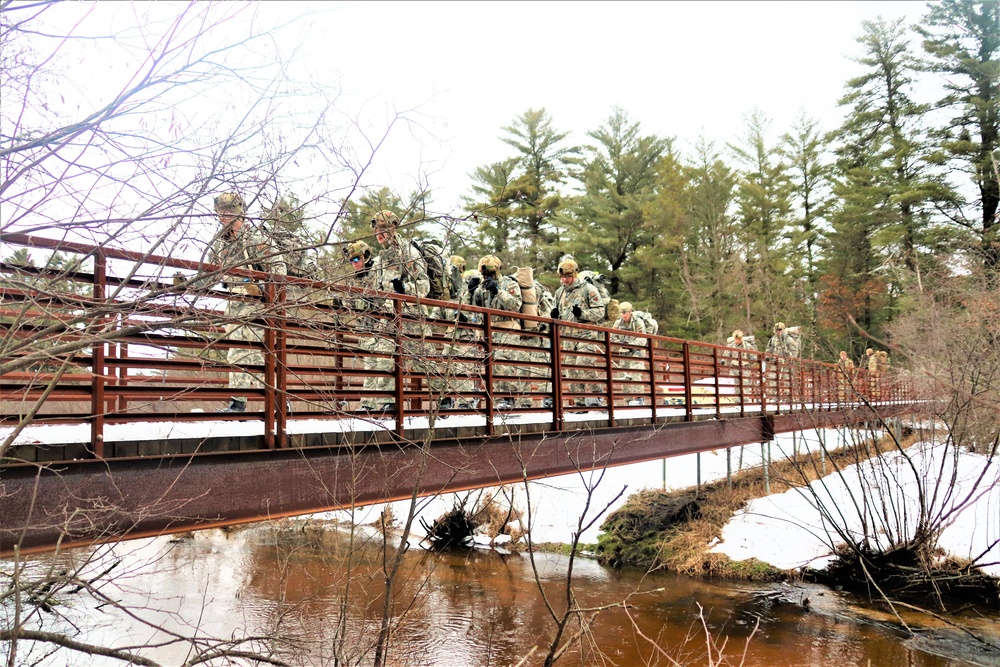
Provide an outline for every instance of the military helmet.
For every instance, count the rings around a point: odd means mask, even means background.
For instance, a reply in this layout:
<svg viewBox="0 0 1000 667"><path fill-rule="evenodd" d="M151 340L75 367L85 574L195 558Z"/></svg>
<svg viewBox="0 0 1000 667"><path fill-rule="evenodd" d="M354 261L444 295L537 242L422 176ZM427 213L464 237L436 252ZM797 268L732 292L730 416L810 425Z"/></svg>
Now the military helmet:
<svg viewBox="0 0 1000 667"><path fill-rule="evenodd" d="M478 267L480 272L486 269L492 272L499 272L502 267L502 263L500 259L493 255L488 255L483 257L479 260Z"/></svg>
<svg viewBox="0 0 1000 667"><path fill-rule="evenodd" d="M571 258L563 258L558 265L558 272L560 276L567 275L576 275L579 271L579 267L576 261Z"/></svg>
<svg viewBox="0 0 1000 667"><path fill-rule="evenodd" d="M373 216L371 220L371 226L373 230L388 229L398 227L400 221L396 214L389 210L382 210Z"/></svg>
<svg viewBox="0 0 1000 667"><path fill-rule="evenodd" d="M735 339L742 339L744 336L744 332L741 330L737 329L732 332L732 338Z"/></svg>
<svg viewBox="0 0 1000 667"><path fill-rule="evenodd" d="M775 332L779 332L783 331L786 327L784 322L777 322L774 326L774 330Z"/></svg>
<svg viewBox="0 0 1000 667"><path fill-rule="evenodd" d="M622 314L626 312L633 312L634 308L630 302L621 302L619 305L619 310Z"/></svg>
<svg viewBox="0 0 1000 667"><path fill-rule="evenodd" d="M467 269L463 274L463 279L467 281L471 279L479 276L479 272L475 269Z"/></svg>
<svg viewBox="0 0 1000 667"><path fill-rule="evenodd" d="M454 266L458 268L460 272L464 272L466 267L466 261L463 256L455 255L450 256L450 263Z"/></svg>
<svg viewBox="0 0 1000 667"><path fill-rule="evenodd" d="M243 199L237 192L231 191L216 196L214 200L214 208L217 214L243 215L246 211L246 207Z"/></svg>
<svg viewBox="0 0 1000 667"><path fill-rule="evenodd" d="M349 261L356 257L361 257L366 261L370 258L371 254L370 246L365 241L357 241L347 245L343 250L345 258Z"/></svg>

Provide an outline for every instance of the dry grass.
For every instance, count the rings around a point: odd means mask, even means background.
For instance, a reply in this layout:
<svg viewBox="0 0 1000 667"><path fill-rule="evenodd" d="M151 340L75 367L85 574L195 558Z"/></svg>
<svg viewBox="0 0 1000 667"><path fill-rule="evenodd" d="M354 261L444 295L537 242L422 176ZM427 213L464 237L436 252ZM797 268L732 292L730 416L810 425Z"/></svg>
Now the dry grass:
<svg viewBox="0 0 1000 667"><path fill-rule="evenodd" d="M625 505L605 520L596 553L601 562L614 566L632 566L647 569L662 569L683 574L755 580L775 580L787 578L788 573L756 560L733 561L723 554L711 553L709 547L732 517L752 499L767 495L763 467L754 467L733 475L731 488L725 480L703 486L700 494L689 488L670 492L646 490L634 494ZM793 487L800 487L836 470L869 458L877 452L886 452L911 445L915 440L911 435L898 444L890 435L876 442L870 441L853 444L840 450L828 450L825 457L825 468L819 452L800 454L797 459L774 462L769 467L770 493L779 494Z"/></svg>

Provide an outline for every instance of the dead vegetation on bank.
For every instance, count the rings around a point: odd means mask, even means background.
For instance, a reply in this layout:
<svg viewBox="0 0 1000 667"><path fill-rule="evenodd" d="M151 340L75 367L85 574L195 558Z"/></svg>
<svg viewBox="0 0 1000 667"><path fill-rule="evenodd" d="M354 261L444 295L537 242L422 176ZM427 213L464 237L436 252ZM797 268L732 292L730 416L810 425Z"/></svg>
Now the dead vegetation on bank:
<svg viewBox="0 0 1000 667"><path fill-rule="evenodd" d="M727 555L710 552L731 517L753 499L803 486L834 471L890 451L904 451L917 441L910 433L897 440L889 433L878 440L852 444L841 449L804 453L792 459L770 463L769 470L770 489L768 493L761 465L732 475L732 486L725 480L703 486L700 494L689 488L671 492L644 490L632 496L625 505L605 519L595 552L599 562L614 567L631 566L651 571L660 570L689 575L760 581L777 581L793 578L804 578L879 598L889 595L894 599L932 605L942 611L970 606L986 609L1000 609L1000 583L969 563L950 558L928 558L925 544L917 539L880 553L870 548L843 546L833 564L824 571L784 571L755 559L734 562Z"/></svg>
<svg viewBox="0 0 1000 667"><path fill-rule="evenodd" d="M674 491L644 490L633 495L624 506L609 515L602 526L596 551L599 561L613 567L627 566L653 570L664 570L683 574L754 580L781 580L789 577L788 573L756 560L733 561L727 556L709 551L711 543L721 537L722 530L736 512L744 508L750 500L768 495L763 467L757 466L733 474L731 487L726 480L704 485L699 494L690 488ZM768 472L771 495L781 493L793 487L800 487L824 475L824 464L819 451L798 454L797 459L771 462ZM857 447L847 447L825 452L825 472L857 463ZM897 447L891 437L884 437L878 443L878 450L885 453ZM900 443L906 448L915 440L911 436Z"/></svg>

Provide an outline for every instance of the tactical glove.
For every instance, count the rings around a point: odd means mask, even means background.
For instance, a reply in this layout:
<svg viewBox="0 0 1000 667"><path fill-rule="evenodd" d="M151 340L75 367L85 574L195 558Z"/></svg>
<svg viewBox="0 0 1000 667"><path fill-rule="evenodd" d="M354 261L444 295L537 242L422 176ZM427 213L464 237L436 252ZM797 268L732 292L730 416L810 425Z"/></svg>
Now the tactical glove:
<svg viewBox="0 0 1000 667"><path fill-rule="evenodd" d="M401 294L406 294L405 289L402 278L393 278L391 281L393 288L395 292Z"/></svg>
<svg viewBox="0 0 1000 667"><path fill-rule="evenodd" d="M550 313L550 317L553 319L559 319L559 309L557 308L553 308Z"/></svg>
<svg viewBox="0 0 1000 667"><path fill-rule="evenodd" d="M463 313L459 312L458 317L458 321L462 323L468 323L468 317Z"/></svg>
<svg viewBox="0 0 1000 667"><path fill-rule="evenodd" d="M582 317L583 313L579 305L573 305L572 311L573 315L578 321L582 321Z"/></svg>
<svg viewBox="0 0 1000 667"><path fill-rule="evenodd" d="M483 284L486 290L491 294L495 296L499 290L497 280L491 277L485 279Z"/></svg>
<svg viewBox="0 0 1000 667"><path fill-rule="evenodd" d="M468 284L468 290L470 294L476 290L479 286L481 281L481 277L474 277L469 279Z"/></svg>

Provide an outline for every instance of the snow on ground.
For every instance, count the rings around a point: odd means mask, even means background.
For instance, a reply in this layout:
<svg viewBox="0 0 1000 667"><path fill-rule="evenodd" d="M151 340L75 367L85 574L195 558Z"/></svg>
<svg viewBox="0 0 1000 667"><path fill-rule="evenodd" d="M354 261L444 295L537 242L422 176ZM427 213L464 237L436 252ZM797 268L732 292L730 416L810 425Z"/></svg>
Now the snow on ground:
<svg viewBox="0 0 1000 667"><path fill-rule="evenodd" d="M711 550L737 560L756 558L783 569L824 566L831 558L832 546L842 542L832 524L824 518L820 506L834 511L837 525L854 535L862 535L862 521L875 528L872 542L885 541L885 531L904 531L911 534L919 514L919 501L922 493L931 515L948 517L939 544L950 556L969 559L979 558L985 572L1000 577L1000 464L981 455L962 451L957 457L954 449L941 444L923 442L914 445L903 455L897 452L887 454L878 468L866 463L853 465L814 482L806 489L797 489L753 500L724 527L722 541ZM881 520L873 508L890 507L888 522ZM862 490L872 499L863 511Z"/></svg>

